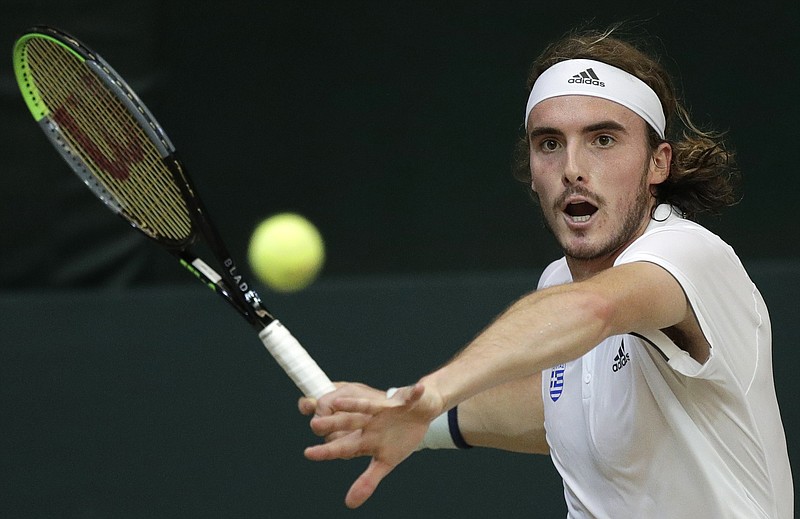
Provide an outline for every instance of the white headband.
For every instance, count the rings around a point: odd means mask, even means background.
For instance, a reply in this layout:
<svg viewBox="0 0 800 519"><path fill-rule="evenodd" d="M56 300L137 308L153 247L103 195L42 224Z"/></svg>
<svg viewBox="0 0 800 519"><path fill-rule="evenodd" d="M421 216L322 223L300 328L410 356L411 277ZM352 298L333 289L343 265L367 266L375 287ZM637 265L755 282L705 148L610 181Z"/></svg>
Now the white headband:
<svg viewBox="0 0 800 519"><path fill-rule="evenodd" d="M553 97L571 95L592 96L609 100L628 108L641 117L651 126L662 139L665 137L665 118L660 100L654 91L638 78L620 69L599 61L584 59L573 59L560 62L545 70L537 79L531 91L526 108L524 125L526 126L531 111L538 103Z"/></svg>

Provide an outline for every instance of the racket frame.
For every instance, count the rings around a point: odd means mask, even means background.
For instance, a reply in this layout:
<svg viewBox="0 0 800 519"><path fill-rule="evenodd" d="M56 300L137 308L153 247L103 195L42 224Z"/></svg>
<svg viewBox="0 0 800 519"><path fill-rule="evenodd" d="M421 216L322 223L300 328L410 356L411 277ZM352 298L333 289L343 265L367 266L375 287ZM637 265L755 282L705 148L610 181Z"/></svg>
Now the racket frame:
<svg viewBox="0 0 800 519"><path fill-rule="evenodd" d="M259 332L276 319L264 306L256 292L245 278L229 252L220 235L208 216L208 212L177 154L174 146L164 130L136 93L108 63L87 45L65 32L48 26L34 26L19 37L14 47L13 58L15 72L26 105L54 146L86 185L115 213L140 232L166 249L178 259L179 263L207 286L223 297ZM60 136L57 124L49 118L51 112L41 99L32 76L27 72L26 43L33 38L44 38L68 50L85 65L92 73L128 110L156 147L163 163L167 168L180 192L193 224L191 234L186 240L175 240L151 235L126 216L124 211L111 194L103 195L105 189L77 155L70 152L70 146ZM199 234L220 266L218 272L200 258L190 252L190 247L198 242Z"/></svg>
<svg viewBox="0 0 800 519"><path fill-rule="evenodd" d="M335 386L292 334L264 308L259 296L242 275L209 217L207 211L176 153L175 148L155 118L118 73L95 52L72 36L52 27L39 26L29 30L18 39L14 47L14 66L21 92L33 116L53 144L87 186L114 212L134 227L173 254L185 268L227 301L252 325L259 331L258 336L268 351L305 395L317 398L334 390ZM48 39L66 49L85 64L112 94L122 102L156 148L160 159L171 176L186 207L190 222L188 232L175 239L156 237L157 231L148 232L134 220L140 220L132 214L128 218L122 203L116 203L113 195L94 174L90 166L80 157L80 153L71 153L71 146L67 140L61 138L61 132L56 121L51 120L48 108L40 99L33 78L27 71L26 42L37 37ZM198 241L199 236L222 267L219 273L197 256L190 253L190 247Z"/></svg>

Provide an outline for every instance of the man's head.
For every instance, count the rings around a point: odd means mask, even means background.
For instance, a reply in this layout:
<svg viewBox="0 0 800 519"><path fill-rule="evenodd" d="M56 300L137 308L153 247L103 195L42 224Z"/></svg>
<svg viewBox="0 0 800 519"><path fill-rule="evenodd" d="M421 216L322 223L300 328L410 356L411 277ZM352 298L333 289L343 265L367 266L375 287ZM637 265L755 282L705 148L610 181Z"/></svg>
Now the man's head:
<svg viewBox="0 0 800 519"><path fill-rule="evenodd" d="M545 221L567 256L573 260L607 263L625 246L642 233L657 201L654 191L668 178L672 147L665 141L666 118L659 96L648 84L626 71L603 61L580 57L554 61L549 59L537 70L526 108L525 117L530 186L539 200ZM643 54L615 39L610 45L618 50L608 54L616 56L631 53L642 62Z"/></svg>
<svg viewBox="0 0 800 519"><path fill-rule="evenodd" d="M647 187L655 202L674 204L690 218L707 211L713 211L736 202L735 183L739 175L733 164L733 153L726 150L719 134L699 130L691 121L689 115L677 98L671 78L659 61L626 41L611 35L613 30L572 33L548 46L534 63L527 84L532 90L525 116L528 128L518 146L515 177L531 185L532 180L531 147L529 131L533 120L527 117L535 106L559 95L569 96L569 86L578 94L602 96L626 107L643 121L641 137L642 146L650 150L653 159L665 160L660 150L671 146L671 152L666 165L666 178ZM607 78L609 83L604 88L598 85ZM575 83L565 84L574 75ZM537 95L536 90L542 91L543 95Z"/></svg>
<svg viewBox="0 0 800 519"><path fill-rule="evenodd" d="M602 98L585 95L558 95L535 103L531 108L528 127L529 157L532 190L538 196L545 221L568 257L577 260L599 260L604 263L614 258L618 252L643 232L656 201L653 190L668 177L671 149L668 143L660 143L654 151L648 144L648 125L641 116L621 104Z"/></svg>

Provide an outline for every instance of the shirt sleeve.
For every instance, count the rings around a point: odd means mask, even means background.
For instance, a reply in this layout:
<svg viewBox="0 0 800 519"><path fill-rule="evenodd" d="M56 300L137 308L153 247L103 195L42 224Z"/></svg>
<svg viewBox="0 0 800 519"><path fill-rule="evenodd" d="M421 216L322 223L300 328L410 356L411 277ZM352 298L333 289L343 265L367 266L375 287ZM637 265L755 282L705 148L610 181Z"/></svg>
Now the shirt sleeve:
<svg viewBox="0 0 800 519"><path fill-rule="evenodd" d="M659 265L670 273L679 283L696 315L702 331L711 347L710 357L702 366L698 362L693 370L692 363L685 360L679 362L684 368L678 370L687 375L702 378L713 378L718 375L718 363L727 363L744 383L752 374L757 358L757 329L764 324L764 315L758 304L757 292L733 250L716 235L695 224L688 222L684 225L661 227L648 232L626 249L617 260L617 264L645 261Z"/></svg>

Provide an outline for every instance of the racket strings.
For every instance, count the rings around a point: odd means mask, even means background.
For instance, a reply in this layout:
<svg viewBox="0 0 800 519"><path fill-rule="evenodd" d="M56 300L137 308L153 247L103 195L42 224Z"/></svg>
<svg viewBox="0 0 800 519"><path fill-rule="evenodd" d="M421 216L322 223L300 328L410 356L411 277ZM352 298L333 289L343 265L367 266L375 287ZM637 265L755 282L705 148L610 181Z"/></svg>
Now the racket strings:
<svg viewBox="0 0 800 519"><path fill-rule="evenodd" d="M42 101L50 111L50 117L58 126L59 131L70 147L71 151L79 156L106 192L95 192L102 198L112 196L128 220L152 237L183 241L192 236L192 220L172 173L134 116L130 114L127 108L94 74L85 64L67 49L51 41L36 38L29 41L27 51L29 72L38 88Z"/></svg>

